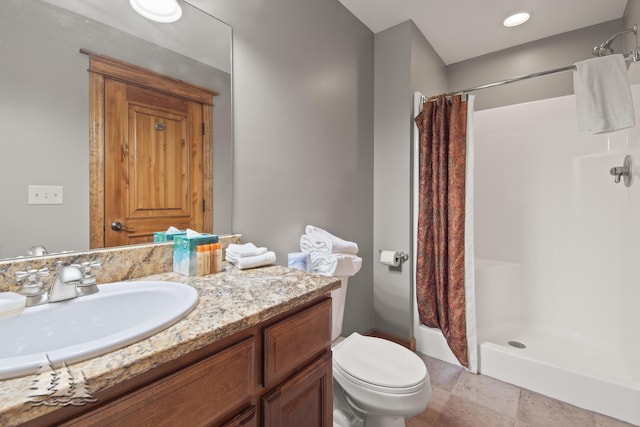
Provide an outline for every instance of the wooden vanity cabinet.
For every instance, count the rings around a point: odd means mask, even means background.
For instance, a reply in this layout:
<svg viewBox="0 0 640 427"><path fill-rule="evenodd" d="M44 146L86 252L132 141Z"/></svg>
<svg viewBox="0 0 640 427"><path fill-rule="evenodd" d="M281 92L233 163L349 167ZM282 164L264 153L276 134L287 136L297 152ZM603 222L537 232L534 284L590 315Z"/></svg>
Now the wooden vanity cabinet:
<svg viewBox="0 0 640 427"><path fill-rule="evenodd" d="M217 343L160 366L142 375L117 386L118 390L97 395L100 401L87 407L81 415L64 413L64 408L35 420L30 425L44 425L59 424L69 426L162 426L287 427L330 427L332 421L331 298L322 298L240 332Z"/></svg>
<svg viewBox="0 0 640 427"><path fill-rule="evenodd" d="M251 337L195 364L141 388L99 408L66 424L70 426L84 426L88 425L133 427L141 425L156 426L198 426L213 425L243 403L249 402L254 391L255 375L254 371L255 339Z"/></svg>
<svg viewBox="0 0 640 427"><path fill-rule="evenodd" d="M332 425L332 357L330 349L331 341L331 300L325 300L315 306L264 329L264 383L266 388L275 387L262 398L263 426L268 427L319 427Z"/></svg>

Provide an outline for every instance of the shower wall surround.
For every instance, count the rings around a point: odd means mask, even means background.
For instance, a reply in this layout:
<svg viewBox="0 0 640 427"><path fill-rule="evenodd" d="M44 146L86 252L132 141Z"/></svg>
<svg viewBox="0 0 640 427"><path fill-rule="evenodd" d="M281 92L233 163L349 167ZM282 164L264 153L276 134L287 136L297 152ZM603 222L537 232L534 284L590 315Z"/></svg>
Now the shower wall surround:
<svg viewBox="0 0 640 427"><path fill-rule="evenodd" d="M522 263L533 286L526 291L527 309L523 314L528 322L581 335L597 336L605 342L626 348L621 354L628 353L631 336L623 340L621 335L628 322L621 322L626 313L634 312L634 301L640 300L640 287L630 285L640 272L636 258L635 243L640 237L640 182L629 188L615 182L608 169L621 165L626 153L640 162L640 131L636 128L607 135L594 135L576 132L574 97L570 96L540 102L517 105L476 113L475 133L476 137L476 257ZM636 113L640 112L640 86L634 86ZM499 116L500 128L484 119L486 115ZM640 316L635 323L640 324Z"/></svg>
<svg viewBox="0 0 640 427"><path fill-rule="evenodd" d="M608 134L594 135L577 131L574 95L475 112L475 257L520 265L520 278L512 284L517 290L517 298L506 299L503 293L491 293L490 287L478 285L478 314L481 372L586 408L640 425L640 410L637 405L640 398L640 342L637 338L640 313L637 309L640 293L637 243L640 239L640 169L635 169L634 184L630 187L615 182L609 171L611 167L620 166L627 154L640 163L640 127L636 127ZM520 309L517 316L489 325L480 316L489 309L493 314L511 309L515 305ZM637 118L640 112L640 84L632 87ZM504 345L510 340L522 341L527 349L510 349Z"/></svg>

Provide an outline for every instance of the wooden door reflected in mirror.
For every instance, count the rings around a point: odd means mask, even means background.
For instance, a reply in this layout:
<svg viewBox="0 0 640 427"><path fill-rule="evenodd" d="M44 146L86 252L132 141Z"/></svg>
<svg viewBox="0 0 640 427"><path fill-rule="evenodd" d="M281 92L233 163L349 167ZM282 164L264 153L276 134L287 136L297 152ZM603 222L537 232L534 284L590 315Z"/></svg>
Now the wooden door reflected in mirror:
<svg viewBox="0 0 640 427"><path fill-rule="evenodd" d="M166 230L171 225L181 229L190 228L205 232L212 232L212 163L212 99L218 93L104 56L83 51L90 56L90 172L91 248L107 247L149 242L153 241L153 232Z"/></svg>

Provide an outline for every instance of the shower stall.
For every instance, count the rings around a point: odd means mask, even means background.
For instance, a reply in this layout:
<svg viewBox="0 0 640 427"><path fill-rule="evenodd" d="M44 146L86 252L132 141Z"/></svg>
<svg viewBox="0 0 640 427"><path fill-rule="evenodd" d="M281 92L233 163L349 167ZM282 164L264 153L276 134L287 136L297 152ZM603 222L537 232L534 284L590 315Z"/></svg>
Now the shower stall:
<svg viewBox="0 0 640 427"><path fill-rule="evenodd" d="M595 135L577 132L575 99L574 95L474 112L474 216L477 337L480 373L550 396L577 406L640 425L640 210L640 175L640 136L639 126L608 134ZM440 332L418 324L416 319L414 334L420 352L455 363ZM626 155L631 155L630 187L610 174L611 167L622 167ZM640 85L632 88L637 121L640 125Z"/></svg>

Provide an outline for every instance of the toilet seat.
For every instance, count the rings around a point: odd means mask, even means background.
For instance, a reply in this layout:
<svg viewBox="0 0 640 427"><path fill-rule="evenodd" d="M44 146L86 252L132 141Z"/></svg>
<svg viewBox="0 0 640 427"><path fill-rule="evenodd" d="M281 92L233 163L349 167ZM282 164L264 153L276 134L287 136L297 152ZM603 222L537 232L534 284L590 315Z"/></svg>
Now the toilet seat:
<svg viewBox="0 0 640 427"><path fill-rule="evenodd" d="M364 388L390 394L407 394L416 392L424 388L427 382L427 370L422 360L415 354L409 350L397 344L379 338L367 337L354 333L334 348L333 354L334 368L347 380Z"/></svg>

